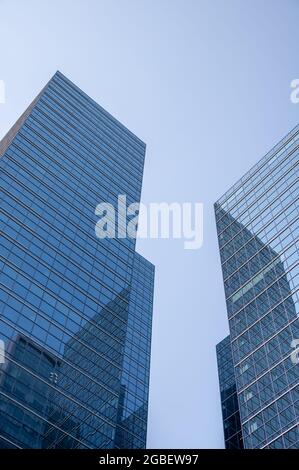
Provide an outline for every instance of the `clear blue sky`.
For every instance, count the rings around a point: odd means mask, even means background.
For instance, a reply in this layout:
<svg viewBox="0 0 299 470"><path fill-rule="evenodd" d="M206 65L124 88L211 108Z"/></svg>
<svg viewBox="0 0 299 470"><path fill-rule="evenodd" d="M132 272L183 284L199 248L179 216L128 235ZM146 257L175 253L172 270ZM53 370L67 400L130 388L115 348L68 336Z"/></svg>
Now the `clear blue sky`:
<svg viewBox="0 0 299 470"><path fill-rule="evenodd" d="M222 427L215 353L215 345L228 331L212 204L286 133L299 122L299 106L290 102L290 82L299 76L299 0L25 0L0 0L0 39L1 47L0 78L6 82L6 105L0 105L0 137L4 134L54 72L59 69L148 144L143 189L143 202L203 202L205 207L204 247L198 251L185 251L181 241L139 240L139 251L156 265L156 274L148 447L212 448L223 447Z"/></svg>

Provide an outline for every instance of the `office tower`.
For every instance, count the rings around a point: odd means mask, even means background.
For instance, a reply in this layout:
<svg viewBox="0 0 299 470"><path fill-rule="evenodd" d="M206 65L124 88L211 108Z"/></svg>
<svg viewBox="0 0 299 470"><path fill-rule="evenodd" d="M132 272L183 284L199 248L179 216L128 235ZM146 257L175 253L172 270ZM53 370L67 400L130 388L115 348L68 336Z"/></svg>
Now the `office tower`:
<svg viewBox="0 0 299 470"><path fill-rule="evenodd" d="M154 266L135 252L135 238L97 238L94 230L100 216L95 216L95 207L103 201L117 208L118 195L126 195L127 204L140 201L145 149L145 144L58 71L0 143L1 212L0 265L0 338L5 344L5 363L0 365L0 448L145 448L146 441L154 272Z"/></svg>
<svg viewBox="0 0 299 470"><path fill-rule="evenodd" d="M227 449L243 449L243 444L238 400L232 355L230 337L228 336L223 340L217 344L216 348L219 376L219 380L221 399L221 404L223 420L225 447Z"/></svg>
<svg viewBox="0 0 299 470"><path fill-rule="evenodd" d="M299 166L299 126L297 126L219 200L215 205L216 221L230 332L228 341L231 347L234 373L239 407L244 448L299 448L299 366L294 359L294 345L299 336L298 314L299 310ZM219 366L220 378L222 373L224 358Z"/></svg>

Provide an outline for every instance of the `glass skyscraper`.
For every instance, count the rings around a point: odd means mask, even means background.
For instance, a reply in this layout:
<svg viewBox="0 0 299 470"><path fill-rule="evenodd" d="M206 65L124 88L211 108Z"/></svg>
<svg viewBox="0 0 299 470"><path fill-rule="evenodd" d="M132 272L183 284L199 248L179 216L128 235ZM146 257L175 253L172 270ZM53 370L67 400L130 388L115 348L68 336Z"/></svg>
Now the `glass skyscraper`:
<svg viewBox="0 0 299 470"><path fill-rule="evenodd" d="M225 374L229 375L231 383L235 382L240 418L242 441L245 448L299 448L299 365L293 359L294 353L293 344L299 337L299 171L299 126L297 126L215 204L216 221L230 332L230 336L217 346L217 353L221 394ZM234 421L236 434L239 428L238 421ZM228 416L223 412L224 428ZM227 435L225 435L226 446L229 447ZM231 415L236 412L232 406ZM229 348L232 355L229 361Z"/></svg>
<svg viewBox="0 0 299 470"><path fill-rule="evenodd" d="M0 366L0 448L145 448L146 442L154 273L154 266L136 252L134 238L97 239L95 232L95 207L103 201L117 207L118 195L126 195L128 203L139 202L146 145L58 71L0 143L1 212L0 225L0 338L5 344L5 361Z"/></svg>

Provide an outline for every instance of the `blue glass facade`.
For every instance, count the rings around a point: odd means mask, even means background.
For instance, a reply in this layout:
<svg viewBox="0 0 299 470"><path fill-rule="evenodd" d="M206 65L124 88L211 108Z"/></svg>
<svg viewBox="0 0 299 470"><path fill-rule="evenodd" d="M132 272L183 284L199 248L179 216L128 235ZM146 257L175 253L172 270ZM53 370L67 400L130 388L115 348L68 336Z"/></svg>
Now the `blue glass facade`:
<svg viewBox="0 0 299 470"><path fill-rule="evenodd" d="M225 448L228 449L243 449L243 440L241 427L239 407L233 361L231 347L230 336L228 336L223 340L217 344L216 348L219 377L219 381L221 400L221 404L223 421Z"/></svg>
<svg viewBox="0 0 299 470"><path fill-rule="evenodd" d="M299 194L298 170L299 156L299 126L297 126L215 204L216 221L229 323L232 353L244 444L245 448L299 448L299 365L292 361L292 341L299 338Z"/></svg>
<svg viewBox="0 0 299 470"><path fill-rule="evenodd" d="M1 205L0 276L0 338L5 341L5 363L0 366L0 447L41 448L145 448L146 441L154 271L153 265L135 252L134 238L98 239L95 235L95 208L101 201L117 205L118 194L126 194L128 204L140 200L145 150L146 145L58 71L0 144Z"/></svg>

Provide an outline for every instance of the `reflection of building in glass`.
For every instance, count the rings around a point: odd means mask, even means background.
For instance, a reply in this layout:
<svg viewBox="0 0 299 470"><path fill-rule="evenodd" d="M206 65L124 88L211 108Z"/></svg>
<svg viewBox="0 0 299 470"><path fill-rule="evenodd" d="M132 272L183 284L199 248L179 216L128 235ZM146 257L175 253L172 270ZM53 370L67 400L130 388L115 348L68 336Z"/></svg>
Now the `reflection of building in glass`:
<svg viewBox="0 0 299 470"><path fill-rule="evenodd" d="M299 310L299 255L299 186L298 182L299 144L299 126L289 134L247 174L215 204L216 221L229 322L231 346L240 413L244 448L299 448L299 414L298 410L299 398L299 368L290 360L292 340L299 337L298 314Z"/></svg>
<svg viewBox="0 0 299 470"><path fill-rule="evenodd" d="M80 434L84 440L88 440L90 447L109 448L114 447L114 437L117 420L118 402L120 398L120 388L123 354L128 318L129 296L130 290L126 289L103 308L74 335L65 345L62 364L57 382L59 386L76 400L72 402L66 399L64 395L59 396L59 406L68 410L68 415L76 418L75 422L80 423ZM51 446L64 448L63 437L58 437ZM78 406L77 401L85 405ZM64 426L63 420L60 427Z"/></svg>
<svg viewBox="0 0 299 470"><path fill-rule="evenodd" d="M95 206L104 201L117 206L118 194L126 194L128 203L140 201L145 145L141 141L61 74L57 72L0 144L1 203L0 276L0 302L1 306L0 337L7 344L5 364L0 366L0 447L69 448L110 448L127 446L145 448L146 440L154 266L135 252L135 240L130 238L98 240L95 236Z"/></svg>
<svg viewBox="0 0 299 470"><path fill-rule="evenodd" d="M2 366L0 374L0 385L2 393L0 404L0 428L1 434L7 438L7 444L13 435L15 444L22 442L23 447L39 448L46 447L49 424L49 416L51 416L53 424L57 426L56 418L60 413L62 417L66 410L54 408L52 404L55 396L55 386L57 382L58 372L60 368L60 362L46 350L23 335L18 334L14 340L10 342L8 348L9 360ZM66 447L74 447L75 441L67 433L59 432L64 436ZM27 406L25 410L19 403L26 400ZM59 431L57 427L52 428L57 434ZM2 447L7 447L4 440ZM44 420L41 416L48 417Z"/></svg>
<svg viewBox="0 0 299 470"><path fill-rule="evenodd" d="M243 449L243 444L239 408L233 362L231 348L230 337L228 336L218 344L216 349L219 374L219 381L221 397L221 402L223 421L225 444L226 449Z"/></svg>
<svg viewBox="0 0 299 470"><path fill-rule="evenodd" d="M122 398L119 404L115 446L121 448L133 448L140 447L140 443L146 440L148 405L149 381L152 318L152 303L154 276L152 265L145 260L140 255L136 254L135 256L130 295L128 315L128 322L123 360L121 380L121 394Z"/></svg>

